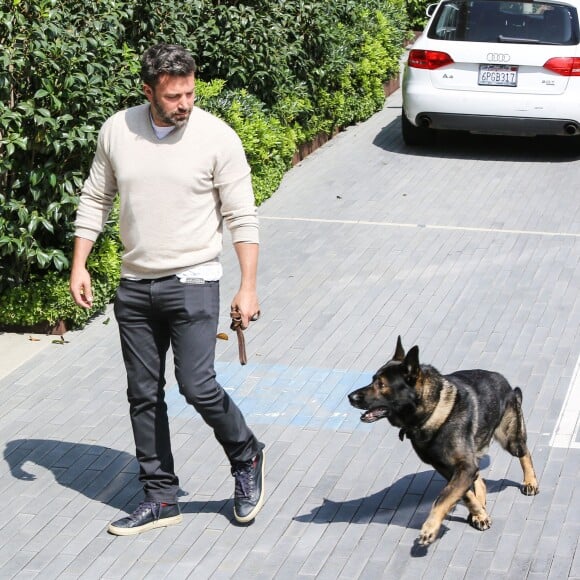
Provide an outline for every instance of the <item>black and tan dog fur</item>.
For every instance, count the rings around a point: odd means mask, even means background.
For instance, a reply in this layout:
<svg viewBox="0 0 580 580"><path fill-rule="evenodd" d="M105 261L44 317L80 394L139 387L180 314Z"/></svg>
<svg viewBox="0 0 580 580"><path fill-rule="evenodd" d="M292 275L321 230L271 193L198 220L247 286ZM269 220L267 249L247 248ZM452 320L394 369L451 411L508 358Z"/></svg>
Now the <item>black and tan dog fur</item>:
<svg viewBox="0 0 580 580"><path fill-rule="evenodd" d="M480 461L494 437L509 454L519 458L523 473L522 494L534 495L539 492L538 483L526 441L526 429L521 407L522 395L520 388L512 388L502 374L481 370L465 370L442 376L433 366L419 364L419 349L414 345L406 355L399 336L394 357L376 372L370 385L356 390L348 395L351 406L365 410L360 420L370 423L386 417L393 426L400 428L399 435L402 441L407 436L421 460L431 465L448 481L435 501L428 517L422 526L419 537L419 544L427 545L435 541L445 516L459 500L463 499L469 510L469 523L479 531L490 528L491 520L486 510L486 486L479 472Z"/></svg>

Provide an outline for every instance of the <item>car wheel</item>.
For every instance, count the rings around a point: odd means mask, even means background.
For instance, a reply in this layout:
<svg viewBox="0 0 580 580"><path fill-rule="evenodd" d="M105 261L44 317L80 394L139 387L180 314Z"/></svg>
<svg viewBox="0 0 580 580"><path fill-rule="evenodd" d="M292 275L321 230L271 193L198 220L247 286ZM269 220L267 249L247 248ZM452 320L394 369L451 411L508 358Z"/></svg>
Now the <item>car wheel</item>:
<svg viewBox="0 0 580 580"><path fill-rule="evenodd" d="M409 146L424 146L433 143L434 137L435 135L434 130L422 127L417 127L410 122L403 109L401 117L401 123L402 135L404 143Z"/></svg>

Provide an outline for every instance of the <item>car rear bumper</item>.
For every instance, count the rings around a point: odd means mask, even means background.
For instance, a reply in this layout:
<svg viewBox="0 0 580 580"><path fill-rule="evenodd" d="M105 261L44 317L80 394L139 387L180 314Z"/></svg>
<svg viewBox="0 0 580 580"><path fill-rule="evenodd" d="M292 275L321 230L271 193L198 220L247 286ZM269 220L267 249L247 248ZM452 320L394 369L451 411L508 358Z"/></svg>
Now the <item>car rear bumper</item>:
<svg viewBox="0 0 580 580"><path fill-rule="evenodd" d="M552 135L567 136L580 135L580 124L572 119L561 119L507 116L459 114L425 111L417 114L411 121L419 127L447 130L461 130L479 133L521 135Z"/></svg>
<svg viewBox="0 0 580 580"><path fill-rule="evenodd" d="M429 71L413 69L406 67L403 81L403 105L406 116L412 124L419 126L429 126L435 129L450 129L499 134L528 135L563 135L580 134L580 77L571 78L566 91L562 94L557 95L522 93L515 93L505 89L495 91L473 90L445 90L434 87L429 76Z"/></svg>

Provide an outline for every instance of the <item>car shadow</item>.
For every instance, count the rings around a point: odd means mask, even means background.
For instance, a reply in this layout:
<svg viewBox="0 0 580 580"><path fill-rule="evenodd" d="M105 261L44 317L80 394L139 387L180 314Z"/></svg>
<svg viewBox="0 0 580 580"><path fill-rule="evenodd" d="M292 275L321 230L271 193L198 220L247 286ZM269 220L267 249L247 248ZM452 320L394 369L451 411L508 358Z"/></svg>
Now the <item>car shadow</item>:
<svg viewBox="0 0 580 580"><path fill-rule="evenodd" d="M568 162L580 159L580 137L553 137L549 136L527 137L484 135L455 131L435 132L433 143L425 146L409 147L403 141L401 134L401 121L399 116L380 131L373 140L373 145L387 151L407 155L438 158L520 162L538 162L543 163Z"/></svg>
<svg viewBox="0 0 580 580"><path fill-rule="evenodd" d="M294 521L305 523L324 524L342 523L355 524L384 524L419 530L426 519L433 503L445 484L445 480L433 470L404 476L385 489L365 497L340 501L324 498L321 505L312 508L310 512L294 517ZM521 488L519 483L505 479L493 480L484 478L488 494L497 493L508 487ZM456 508L446 516L444 522L459 522L467 525L467 508L464 515L455 515ZM415 542L411 550L411 555L417 557L426 555L427 549ZM438 537L438 541L449 529L444 523Z"/></svg>

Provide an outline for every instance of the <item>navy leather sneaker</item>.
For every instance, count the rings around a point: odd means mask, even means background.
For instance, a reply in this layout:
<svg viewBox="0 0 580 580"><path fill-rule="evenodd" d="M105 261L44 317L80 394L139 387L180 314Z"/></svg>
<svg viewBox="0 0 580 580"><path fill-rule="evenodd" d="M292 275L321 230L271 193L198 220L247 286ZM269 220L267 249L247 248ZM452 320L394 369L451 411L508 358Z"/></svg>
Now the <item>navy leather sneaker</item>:
<svg viewBox="0 0 580 580"><path fill-rule="evenodd" d="M142 502L131 515L111 523L108 528L109 533L122 536L129 535L135 535L156 528L163 527L180 523L182 520L178 504L172 504L153 502Z"/></svg>
<svg viewBox="0 0 580 580"><path fill-rule="evenodd" d="M231 472L235 479L234 506L234 515L236 520L241 523L246 523L252 521L260 510L264 502L264 452L262 449L250 462L233 465Z"/></svg>

